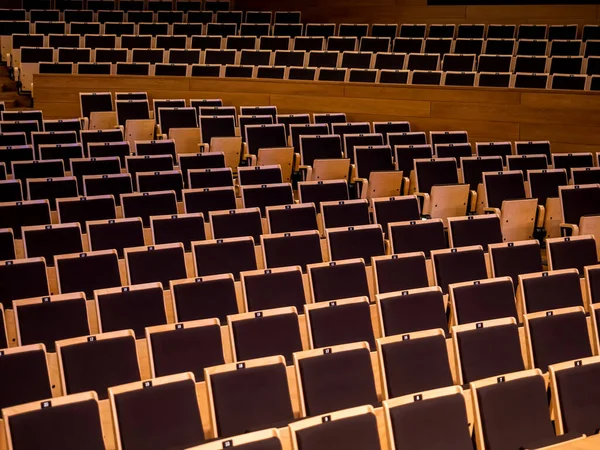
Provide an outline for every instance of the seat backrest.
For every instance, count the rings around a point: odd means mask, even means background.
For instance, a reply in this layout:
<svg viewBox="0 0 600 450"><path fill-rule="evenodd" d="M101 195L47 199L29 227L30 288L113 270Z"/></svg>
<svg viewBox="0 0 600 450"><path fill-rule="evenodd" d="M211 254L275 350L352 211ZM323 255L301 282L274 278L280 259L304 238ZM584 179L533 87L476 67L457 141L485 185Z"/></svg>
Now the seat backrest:
<svg viewBox="0 0 600 450"><path fill-rule="evenodd" d="M458 184L458 172L456 160L453 158L441 158L439 159L418 159L414 160L414 167L416 178L416 188L417 192L430 193L433 186L439 185Z"/></svg>
<svg viewBox="0 0 600 450"><path fill-rule="evenodd" d="M45 225L51 223L49 202L45 200L33 200L29 201L6 202L0 205L0 228L7 228L12 229L15 239L22 239L22 227L26 226Z"/></svg>
<svg viewBox="0 0 600 450"><path fill-rule="evenodd" d="M461 165L463 177L463 182L470 185L470 190L477 191L478 185L483 182L483 172L495 172L503 170L503 159L499 156L476 156L474 157L461 157Z"/></svg>
<svg viewBox="0 0 600 450"><path fill-rule="evenodd" d="M450 299L454 316L454 323L458 325L508 317L518 318L515 300L515 292L511 277L503 277L484 280L469 281L463 283L451 284L449 287Z"/></svg>
<svg viewBox="0 0 600 450"><path fill-rule="evenodd" d="M539 273L519 275L519 282L523 301L524 311L531 313L569 307L579 306L583 306L583 299L579 275L577 269L565 269Z"/></svg>
<svg viewBox="0 0 600 450"><path fill-rule="evenodd" d="M298 187L300 202L303 203L314 203L315 207L320 211L320 203L328 201L342 201L349 200L349 194L347 180L325 180L321 181L299 182Z"/></svg>
<svg viewBox="0 0 600 450"><path fill-rule="evenodd" d="M77 197L78 193L77 182L75 177L60 177L58 178L30 179L26 179L26 189L29 199L34 200L47 199L49 202L51 210L56 211L56 200L59 198L70 198Z"/></svg>
<svg viewBox="0 0 600 450"><path fill-rule="evenodd" d="M257 265L254 246L254 240L250 237L238 237L197 242L192 245L192 250L194 255L195 269L196 275L201 277L209 275L214 275L226 273L231 273L237 281L239 280L240 272L257 269Z"/></svg>
<svg viewBox="0 0 600 450"><path fill-rule="evenodd" d="M320 235L316 229L311 231L303 231L265 235L261 236L261 243L263 251L265 267L270 269L280 267L299 266L305 272L307 265L322 262L323 258Z"/></svg>
<svg viewBox="0 0 600 450"><path fill-rule="evenodd" d="M85 230L87 221L116 219L116 214L115 201L113 195L100 195L102 196L80 197L75 197L60 199L56 200L59 223L79 223L82 230Z"/></svg>
<svg viewBox="0 0 600 450"><path fill-rule="evenodd" d="M198 126L197 110L195 108L187 107L162 107L158 106L158 112L159 116L157 121L160 125L161 132L168 135L171 129L176 128L197 128Z"/></svg>
<svg viewBox="0 0 600 450"><path fill-rule="evenodd" d="M125 161L126 162L125 167L127 172L131 174L134 184L134 189L138 190L137 183L137 174L143 172L147 172L170 171L174 169L174 159L169 155L155 155L137 156L134 155L130 156L126 156Z"/></svg>
<svg viewBox="0 0 600 450"><path fill-rule="evenodd" d="M266 207L271 206L294 204L294 198L291 183L278 183L276 184L249 186L242 186L241 189L242 202L244 208L258 207L261 211L261 216L266 217Z"/></svg>
<svg viewBox="0 0 600 450"><path fill-rule="evenodd" d="M460 247L476 245L481 245L487 253L489 244L502 243L503 239L500 218L498 215L480 215L478 216L470 216L454 218L448 218L449 238L451 247Z"/></svg>
<svg viewBox="0 0 600 450"><path fill-rule="evenodd" d="M275 124L267 125L263 124L261 125L248 125L246 128L246 141L249 154L258 155L259 150L263 148L279 148L287 146L287 142L284 124Z"/></svg>
<svg viewBox="0 0 600 450"><path fill-rule="evenodd" d="M0 407L5 408L52 397L52 392L45 348L41 343L3 349L0 367Z"/></svg>
<svg viewBox="0 0 600 450"><path fill-rule="evenodd" d="M545 205L548 198L559 198L559 187L569 184L568 183L566 170L562 169L548 169L546 170L528 170L527 176L529 183L531 198L538 198L538 205Z"/></svg>
<svg viewBox="0 0 600 450"><path fill-rule="evenodd" d="M505 171L507 172L484 173L483 178L487 204L486 206L494 208L501 208L504 200L518 200L526 198L523 171Z"/></svg>
<svg viewBox="0 0 600 450"><path fill-rule="evenodd" d="M346 132L342 135L344 152L346 158L349 158L352 164L355 162L355 149L358 147L379 147L384 145L383 135L378 133L369 133L369 131L356 133L353 131L357 128L359 128L360 124L354 124L351 129L350 126L346 127ZM334 126L334 132L338 132L338 128L343 128L343 126Z"/></svg>
<svg viewBox="0 0 600 450"><path fill-rule="evenodd" d="M69 255L61 255L55 257L58 287L61 294L77 292L84 292L87 299L94 299L94 290L120 286L121 282L119 269L118 254L113 248L112 250L102 250Z"/></svg>
<svg viewBox="0 0 600 450"><path fill-rule="evenodd" d="M196 189L218 187L226 187L234 185L233 174L231 168L227 167L217 168L195 169L188 170L186 184L192 189Z"/></svg>
<svg viewBox="0 0 600 450"><path fill-rule="evenodd" d="M580 275L584 275L584 267L597 264L598 258L595 239L593 235L578 236L549 239L547 240L548 250L548 255L550 270L557 270L571 268L577 269Z"/></svg>
<svg viewBox="0 0 600 450"><path fill-rule="evenodd" d="M79 394L35 402L4 410L5 419L9 430L8 444L10 448L17 449L45 448L49 450L74 450L80 448L84 448L92 450L101 450L105 448L98 399L93 392ZM31 433L32 429L40 432Z"/></svg>
<svg viewBox="0 0 600 450"><path fill-rule="evenodd" d="M247 311L257 311L288 306L294 306L298 312L302 312L306 303L307 294L304 289L302 273L302 269L298 266L286 267L245 272L241 274L241 281L245 304Z"/></svg>
<svg viewBox="0 0 600 450"><path fill-rule="evenodd" d="M591 153L587 153L581 152L583 153L555 154L552 155L552 164L555 169L559 169L563 168L567 170L567 173L570 179L571 177L571 168L577 168L594 167L594 158Z"/></svg>
<svg viewBox="0 0 600 450"><path fill-rule="evenodd" d="M314 302L318 302L336 300L355 297L370 297L365 262L361 259L348 260L333 262L314 264L309 265L307 268Z"/></svg>
<svg viewBox="0 0 600 450"><path fill-rule="evenodd" d="M303 351L298 315L294 307L284 307L229 316L228 320L234 360L241 361L264 357L282 355L289 366L293 363L293 352Z"/></svg>
<svg viewBox="0 0 600 450"><path fill-rule="evenodd" d="M13 306L17 331L17 341L19 345L25 345L37 343L43 343L49 352L55 352L55 341L74 337L90 335L85 296L83 293L68 294L40 297L14 301Z"/></svg>
<svg viewBox="0 0 600 450"><path fill-rule="evenodd" d="M299 384L302 411L303 415L313 416L362 405L375 405L377 401L375 382L368 345L364 343L354 343L297 353L294 357L296 373Z"/></svg>
<svg viewBox="0 0 600 450"><path fill-rule="evenodd" d="M298 124L289 124L289 133L292 147L298 152L302 150L301 142L303 141L303 137L309 138L318 136L329 137L329 126L325 123L316 123L312 124L308 123ZM312 159L310 158L310 154L307 154L308 159L303 161L303 165L312 165ZM329 139L326 141L328 145L335 145L336 142ZM304 148L305 152L310 149ZM322 150L324 144L320 145ZM316 150L312 151L316 153ZM309 141L313 141L309 139Z"/></svg>
<svg viewBox="0 0 600 450"><path fill-rule="evenodd" d="M45 260L42 258L31 258L29 259L21 258L2 261L0 265L0 301L5 309L13 309L12 302L16 300L49 295L50 291L47 275Z"/></svg>
<svg viewBox="0 0 600 450"><path fill-rule="evenodd" d="M240 186L272 184L283 183L281 166L277 164L278 165L270 165L246 167L242 167L238 168L238 182Z"/></svg>
<svg viewBox="0 0 600 450"><path fill-rule="evenodd" d="M239 312L233 275L227 274L198 277L191 279L171 281L171 295L173 299L175 319L179 322L186 322L196 320L212 318L218 318L222 325L226 323L227 316Z"/></svg>
<svg viewBox="0 0 600 450"><path fill-rule="evenodd" d="M193 154L178 154L179 158L178 164L183 176L185 186L190 187L188 183L188 174L190 170L197 169L211 169L224 168L226 167L225 156L223 152L203 152L205 153ZM171 141L173 152L175 152L175 142Z"/></svg>
<svg viewBox="0 0 600 450"><path fill-rule="evenodd" d="M138 365L135 336L131 330L108 333L57 341L56 350L58 355L63 391L66 395L91 391L95 391L99 399L103 400L108 398L108 388L140 380L140 369Z"/></svg>
<svg viewBox="0 0 600 450"><path fill-rule="evenodd" d="M203 114L203 107L199 108L200 115L199 119L201 132L202 132L202 141L210 144L213 137L235 137L235 115L230 115L224 116L218 115L214 115L213 107L210 108L210 115Z"/></svg>
<svg viewBox="0 0 600 450"><path fill-rule="evenodd" d="M80 104L80 117L85 117L90 118L92 112L104 112L113 111L113 103L112 94L109 92L85 93L83 92L79 94Z"/></svg>
<svg viewBox="0 0 600 450"><path fill-rule="evenodd" d="M527 240L529 241L512 242L508 242L500 244L493 244L489 246L490 261L493 275L495 277L511 276L514 286L518 286L519 282L518 276L522 274L540 272L543 270L539 241L535 240Z"/></svg>
<svg viewBox="0 0 600 450"><path fill-rule="evenodd" d="M125 248L144 246L144 233L142 221L138 216L134 218L113 219L98 221L92 221L87 223L87 234L89 241L91 251L109 250L113 249L117 251L118 258L123 258Z"/></svg>
<svg viewBox="0 0 600 450"><path fill-rule="evenodd" d="M240 127L240 132L243 142L245 142L245 130L248 125L273 124L274 120L273 116L268 114L256 115L245 115L241 114L238 118Z"/></svg>
<svg viewBox="0 0 600 450"><path fill-rule="evenodd" d="M116 100L115 105L119 125L126 126L128 120L146 120L150 119L149 110L150 110L148 100L144 99L145 100Z"/></svg>
<svg viewBox="0 0 600 450"><path fill-rule="evenodd" d="M150 217L154 216L178 214L176 195L174 191L159 191L157 192L150 192L126 194L121 194L121 200L124 217L140 217L145 228L150 226Z"/></svg>
<svg viewBox="0 0 600 450"><path fill-rule="evenodd" d="M446 248L446 238L442 219L431 219L425 221L415 220L404 222L388 223L388 237L391 241L392 248L392 252L398 254L418 252L423 252L428 259L430 257L431 251Z"/></svg>
<svg viewBox="0 0 600 450"><path fill-rule="evenodd" d="M526 154L522 155L511 155L507 156L507 169L510 171L522 171L525 182L528 181L528 170L543 170L547 169L549 163L547 157L542 154L533 154L529 155Z"/></svg>
<svg viewBox="0 0 600 450"><path fill-rule="evenodd" d="M236 208L236 200L235 191L233 186L226 186L224 187L189 189L182 191L184 206L186 213L202 213L205 218L209 218L209 211L231 210Z"/></svg>
<svg viewBox="0 0 600 450"><path fill-rule="evenodd" d="M375 350L375 338L370 313L369 301L367 297L358 297L342 300L337 300L312 304L305 307L311 345L312 348L320 348L356 342L367 342L371 349Z"/></svg>
<svg viewBox="0 0 600 450"><path fill-rule="evenodd" d="M466 247L432 251L432 259L434 275L437 283L442 289L447 294L450 284L466 281L486 279L488 276L485 261L485 255L481 246Z"/></svg>
<svg viewBox="0 0 600 450"><path fill-rule="evenodd" d="M396 254L376 257L372 257L372 264L375 282L375 289L377 294L382 294L411 289L426 287L428 286L428 279L426 261L425 256L423 252L417 252L400 255Z"/></svg>
<svg viewBox="0 0 600 450"><path fill-rule="evenodd" d="M205 222L201 213L190 213L188 214L181 214L166 216L161 216L151 217L151 225L153 238L153 242L158 245L162 244L177 243L182 243L186 252L191 252L191 242L200 241L205 240Z"/></svg>
<svg viewBox="0 0 600 450"><path fill-rule="evenodd" d="M575 307L528 314L524 314L525 329L527 337L529 357L531 366L538 368L543 372L547 372L549 365L561 362L592 356L592 352L585 315L582 307Z"/></svg>
<svg viewBox="0 0 600 450"><path fill-rule="evenodd" d="M515 318L505 318L467 324L453 327L453 341L458 360L459 374L459 384L467 384L474 381L504 374L521 371L525 369L517 324Z"/></svg>
<svg viewBox="0 0 600 450"><path fill-rule="evenodd" d="M275 356L213 367L206 370L209 399L211 406L211 419L213 428L219 436L229 436L271 427L280 427L285 426L294 419L294 415L291 402L284 358L280 356Z"/></svg>
<svg viewBox="0 0 600 450"><path fill-rule="evenodd" d="M324 228L331 228L366 225L370 224L369 205L368 201L364 199L359 199L355 200L343 200L337 201L321 202L320 207Z"/></svg>
<svg viewBox="0 0 600 450"><path fill-rule="evenodd" d="M243 209L235 209L227 211L211 211L209 215L211 230L213 239L219 239L246 236L252 237L256 245L260 244L260 238L263 232L261 215L259 208L247 208Z"/></svg>
<svg viewBox="0 0 600 450"><path fill-rule="evenodd" d="M327 228L326 233L330 259L336 261L357 258L363 259L367 265L371 265L371 258L375 256L380 256L385 254L385 242L382 230L380 224L371 224L373 225L353 226L334 228Z"/></svg>
<svg viewBox="0 0 600 450"><path fill-rule="evenodd" d="M44 257L48 266L53 268L54 264L54 256L62 254L78 253L83 251L83 247L81 231L79 224L59 224L55 225L31 226L22 228L23 238L23 243L25 250L25 256L29 258L34 257Z"/></svg>
<svg viewBox="0 0 600 450"><path fill-rule="evenodd" d="M584 273L585 275L587 292L590 300L590 304L598 303L600 300L600 270L599 272L600 266L596 265L592 266L584 267Z"/></svg>
<svg viewBox="0 0 600 450"><path fill-rule="evenodd" d="M417 197L412 195L403 196L380 198L376 198L372 199L373 215L373 222L381 225L384 233L387 238L388 228L388 224L397 222L416 221L420 219L420 206Z"/></svg>
<svg viewBox="0 0 600 450"><path fill-rule="evenodd" d="M515 141L515 150L517 155L525 155L544 154L549 162L552 160L552 156L551 149L549 141Z"/></svg>
<svg viewBox="0 0 600 450"><path fill-rule="evenodd" d="M129 284L133 285L157 282L161 283L164 290L168 290L170 281L174 280L187 278L184 248L182 243L172 243L126 249L124 251L125 260L128 276Z"/></svg>
<svg viewBox="0 0 600 450"><path fill-rule="evenodd" d="M377 343L378 355L382 369L384 398L388 399L410 394L453 385L452 376L444 331L440 329L432 329L424 331L413 332L379 339Z"/></svg>
<svg viewBox="0 0 600 450"><path fill-rule="evenodd" d="M430 287L379 294L376 297L380 315L382 334L388 336L440 328L448 335L448 328L445 310L444 298L441 290L438 286Z"/></svg>
<svg viewBox="0 0 600 450"><path fill-rule="evenodd" d="M137 382L111 388L109 394L115 426L116 436L123 448L146 448L150 447L173 448L184 448L200 444L205 440L201 419L200 410L195 391L194 377L189 372L150 380ZM168 416L160 413L165 410L169 410Z"/></svg>
<svg viewBox="0 0 600 450"><path fill-rule="evenodd" d="M600 186L596 184L591 185L585 185L563 186L559 187L559 195L561 203L562 213L562 218L564 223L579 225L580 221L583 216L600 214L599 202L600 200Z"/></svg>
<svg viewBox="0 0 600 450"><path fill-rule="evenodd" d="M99 330L105 332L133 329L137 340L145 337L145 328L149 326L158 325L167 323L166 313L162 287L160 283L145 284L99 290L95 291L95 301L98 312Z"/></svg>
<svg viewBox="0 0 600 450"><path fill-rule="evenodd" d="M280 233L300 231L318 230L316 207L311 203L297 204L278 206L267 207L266 209L268 224L268 229L269 233Z"/></svg>
<svg viewBox="0 0 600 450"><path fill-rule="evenodd" d="M29 199L27 179L31 179L59 178L65 176L65 170L63 161L59 159L54 160L32 161L12 161L12 168L13 178L21 180L24 195Z"/></svg>

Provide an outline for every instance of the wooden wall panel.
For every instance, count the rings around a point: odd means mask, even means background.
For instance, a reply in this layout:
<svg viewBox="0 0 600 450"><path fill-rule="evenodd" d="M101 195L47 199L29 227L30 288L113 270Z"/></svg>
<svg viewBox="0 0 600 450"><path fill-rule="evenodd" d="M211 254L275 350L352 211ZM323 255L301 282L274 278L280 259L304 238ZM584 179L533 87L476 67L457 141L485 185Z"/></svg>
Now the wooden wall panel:
<svg viewBox="0 0 600 450"><path fill-rule="evenodd" d="M277 0L235 0L236 8L244 10L302 10L304 22L396 23L516 23L575 23L579 24L592 23L600 23L600 8L596 5L569 5L566 0L564 5L449 6L428 6L426 0L288 0L283 4Z"/></svg>
<svg viewBox="0 0 600 450"><path fill-rule="evenodd" d="M35 106L42 110L46 118L66 118L79 116L79 92L102 92L147 91L150 98L183 98L187 99L222 98L226 105L276 105L282 114L308 112L346 112L350 121L408 120L415 131L467 130L472 142L481 141L550 140L556 152L600 151L600 92L579 92L482 88L437 87L394 85L383 86L374 84L283 81L279 80L243 80L159 77L60 75L35 75Z"/></svg>

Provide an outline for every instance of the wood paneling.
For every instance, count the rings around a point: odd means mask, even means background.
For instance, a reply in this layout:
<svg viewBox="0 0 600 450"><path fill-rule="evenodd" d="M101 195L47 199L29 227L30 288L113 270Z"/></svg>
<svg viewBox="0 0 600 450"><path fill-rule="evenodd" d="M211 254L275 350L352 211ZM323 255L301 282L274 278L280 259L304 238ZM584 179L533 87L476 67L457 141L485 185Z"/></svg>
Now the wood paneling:
<svg viewBox="0 0 600 450"><path fill-rule="evenodd" d="M283 4L277 0L235 0L236 9L249 10L299 10L303 12L303 22L400 23L547 23L552 24L559 23L600 23L600 8L595 5L568 5L567 1L562 5L450 6L428 6L426 0L288 0Z"/></svg>
<svg viewBox="0 0 600 450"><path fill-rule="evenodd" d="M35 107L43 110L45 118L66 118L79 116L79 92L100 92L147 91L150 99L167 98L199 99L204 98L222 98L226 105L276 105L280 113L321 112L345 112L351 121L409 120L414 131L467 130L472 141L550 140L556 152L600 151L600 93L510 89L437 87L316 82L303 82L272 80L242 80L160 77L35 75Z"/></svg>

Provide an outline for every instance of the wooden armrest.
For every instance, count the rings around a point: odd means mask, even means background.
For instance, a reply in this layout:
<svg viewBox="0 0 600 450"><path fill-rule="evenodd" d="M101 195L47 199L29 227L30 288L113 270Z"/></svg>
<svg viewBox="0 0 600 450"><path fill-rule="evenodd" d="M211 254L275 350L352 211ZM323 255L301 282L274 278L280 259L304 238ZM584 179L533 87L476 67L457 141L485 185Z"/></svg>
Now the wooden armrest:
<svg viewBox="0 0 600 450"><path fill-rule="evenodd" d="M545 207L542 205L538 205L537 210L537 214L536 227L539 228L543 228L545 219Z"/></svg>
<svg viewBox="0 0 600 450"><path fill-rule="evenodd" d="M408 177L403 177L402 194L403 195L407 195L409 194L410 186L410 178Z"/></svg>
<svg viewBox="0 0 600 450"><path fill-rule="evenodd" d="M356 184L357 188L358 198L365 199L367 198L368 186L368 180L364 178L352 178L352 183Z"/></svg>
<svg viewBox="0 0 600 450"><path fill-rule="evenodd" d="M474 213L476 212L477 204L477 192L472 190L468 192L470 193L470 201L469 208L469 212Z"/></svg>
<svg viewBox="0 0 600 450"><path fill-rule="evenodd" d="M431 207L430 202L431 204L431 199L429 194L427 193L423 193L417 192L415 194L420 201L422 198L421 211L422 215L425 216L429 215L429 214Z"/></svg>
<svg viewBox="0 0 600 450"><path fill-rule="evenodd" d="M499 216L501 216L501 209L499 208L486 207L483 211L484 211L484 214L496 214Z"/></svg>
<svg viewBox="0 0 600 450"><path fill-rule="evenodd" d="M293 170L294 172L298 172L300 169L300 164L301 158L299 153L294 153L294 157Z"/></svg>
<svg viewBox="0 0 600 450"><path fill-rule="evenodd" d="M560 225L561 236L565 237L570 236L575 236L579 235L579 227L580 226L572 224L562 223Z"/></svg>

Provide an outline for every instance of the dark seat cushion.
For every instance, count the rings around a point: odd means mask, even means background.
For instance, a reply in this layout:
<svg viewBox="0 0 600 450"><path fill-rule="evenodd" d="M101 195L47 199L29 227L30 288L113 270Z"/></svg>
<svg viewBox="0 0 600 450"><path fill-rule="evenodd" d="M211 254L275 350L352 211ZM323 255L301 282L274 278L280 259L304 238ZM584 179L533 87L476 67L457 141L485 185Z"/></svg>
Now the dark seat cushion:
<svg viewBox="0 0 600 450"><path fill-rule="evenodd" d="M44 262L30 262L17 264L4 262L0 267L0 299L5 309L12 309L12 301L14 300L31 298L48 295L49 291L46 268Z"/></svg>
<svg viewBox="0 0 600 450"><path fill-rule="evenodd" d="M428 287L428 278L425 258L421 256L413 256L405 258L396 258L380 260L375 263L375 267L377 271L377 281L380 293L386 293L417 288Z"/></svg>
<svg viewBox="0 0 600 450"><path fill-rule="evenodd" d="M487 272L484 254L481 250L469 250L467 251L460 251L447 253L437 254L434 261L436 273L437 283L442 289L444 293L447 293L449 284L467 281L485 279L487 278Z"/></svg>
<svg viewBox="0 0 600 450"><path fill-rule="evenodd" d="M598 258L595 241L592 239L584 239L580 240L576 240L557 242L551 243L551 253L553 270L558 270L563 269L574 268L578 270L580 275L583 276L585 266L594 265L598 263Z"/></svg>
<svg viewBox="0 0 600 450"><path fill-rule="evenodd" d="M145 338L145 328L150 326L166 324L167 320L166 315L162 289L158 288L135 290L124 290L129 288L123 288L122 292L103 295L98 297L98 303L103 332L133 329L137 340Z"/></svg>
<svg viewBox="0 0 600 450"><path fill-rule="evenodd" d="M249 311L254 311L288 306L292 306L296 307L298 313L302 313L306 301L302 276L301 272L297 271L274 273L266 271L265 274L257 276L249 276L244 278L244 285Z"/></svg>
<svg viewBox="0 0 600 450"><path fill-rule="evenodd" d="M284 427L294 419L285 366L279 364L240 369L211 376L211 381L218 432L219 436L230 436L271 427Z"/></svg>
<svg viewBox="0 0 600 450"><path fill-rule="evenodd" d="M48 267L54 267L54 256L62 254L78 253L83 251L81 234L79 228L71 227L65 228L53 228L41 230L28 231L24 234L23 239L27 249L27 255L29 258L36 257L44 257Z"/></svg>
<svg viewBox="0 0 600 450"><path fill-rule="evenodd" d="M10 420L10 428L13 446L14 450L32 450L36 449L59 450L101 450L105 449L102 432L98 403L94 399L76 403L49 407L13 416Z"/></svg>
<svg viewBox="0 0 600 450"><path fill-rule="evenodd" d="M123 393L116 395L115 399L121 442L124 448L135 450L145 450L150 448L160 450L183 449L200 444L205 440L201 420L196 394L195 383L191 380L185 380Z"/></svg>
<svg viewBox="0 0 600 450"><path fill-rule="evenodd" d="M219 365L224 363L220 326L215 325L189 328L185 328L185 324L180 324L183 328L151 334L152 354L155 372L157 377L186 372L193 372L196 382L204 381L204 368Z"/></svg>
<svg viewBox="0 0 600 450"><path fill-rule="evenodd" d="M232 323L237 359L242 361L262 357L280 355L284 356L288 365L293 364L293 353L302 350L302 345L298 315L290 313L267 316L258 313L260 317L236 321Z"/></svg>
<svg viewBox="0 0 600 450"><path fill-rule="evenodd" d="M87 315L86 302L83 298L73 300L51 301L27 305L23 305L18 308L18 321L22 345L41 343L45 344L47 352L55 352L55 341L75 337L84 336L90 334Z"/></svg>
<svg viewBox="0 0 600 450"><path fill-rule="evenodd" d="M453 381L448 356L445 338L439 335L428 337L401 341L387 344L382 347L382 353L385 369L389 399L412 393L425 391L453 385Z"/></svg>
<svg viewBox="0 0 600 450"><path fill-rule="evenodd" d="M517 325L513 324L504 325L478 329L457 333L457 337L464 385L474 381L498 375L525 370L521 349Z"/></svg>
<svg viewBox="0 0 600 450"><path fill-rule="evenodd" d="M438 291L429 291L409 294L402 293L396 296L388 298L381 302L381 306L385 331L386 336L401 334L432 329L441 328L448 336L448 327L442 293Z"/></svg>
<svg viewBox="0 0 600 450"><path fill-rule="evenodd" d="M226 324L228 315L234 314L238 314L238 308L234 280L227 278L205 281L201 278L196 278L196 283L186 283L173 286L174 300L177 310L177 319L180 321L187 321L211 318L218 318L222 324Z"/></svg>
<svg viewBox="0 0 600 450"><path fill-rule="evenodd" d="M141 284L155 282L161 282L164 290L169 289L169 282L172 280L183 279L187 278L184 252L182 248L167 248L154 250L134 252L128 254L128 267L131 284Z"/></svg>
<svg viewBox="0 0 600 450"><path fill-rule="evenodd" d="M223 242L219 242L195 246L195 256L198 275L203 276L232 273L236 281L240 278L239 274L243 271L257 270L254 244L253 240L242 240L244 241Z"/></svg>
<svg viewBox="0 0 600 450"><path fill-rule="evenodd" d="M543 377L539 376L518 379L503 383L499 383L478 389L478 400L486 449L511 449L536 448L560 442L559 438L555 437L553 425L550 419L545 383Z"/></svg>
<svg viewBox="0 0 600 450"><path fill-rule="evenodd" d="M364 348L336 353L325 353L320 356L302 359L300 363L300 369L304 398L306 406L307 415L311 416L367 404L377 405L377 396L369 351Z"/></svg>
<svg viewBox="0 0 600 450"><path fill-rule="evenodd" d="M298 430L296 434L299 450L329 450L333 449L356 450L379 449L381 445L378 432L376 415L370 413L359 415L322 423L318 425Z"/></svg>
<svg viewBox="0 0 600 450"><path fill-rule="evenodd" d="M503 281L492 283L474 284L453 289L458 324L463 324L507 317L513 317L518 320L516 307L515 296L512 283L509 281Z"/></svg>
<svg viewBox="0 0 600 450"><path fill-rule="evenodd" d="M245 444L239 445L235 445L233 448L237 450L282 450L282 445L280 440L275 437Z"/></svg>
<svg viewBox="0 0 600 450"><path fill-rule="evenodd" d="M362 263L351 263L349 264L338 264L315 268L311 270L311 275L315 299L315 302L327 301L355 297L364 296L369 297L369 293L367 277L365 267Z"/></svg>
<svg viewBox="0 0 600 450"><path fill-rule="evenodd" d="M367 228L369 229L350 230L339 232L329 234L331 257L332 260L341 260L357 258L362 258L368 266L371 264L371 258L374 256L380 256L385 254L384 236L380 229L376 228Z"/></svg>
<svg viewBox="0 0 600 450"><path fill-rule="evenodd" d="M556 275L531 278L523 281L524 295L528 314L529 313L576 306L583 306L583 300L579 276L574 273L565 273Z"/></svg>
<svg viewBox="0 0 600 450"><path fill-rule="evenodd" d="M514 286L518 286L519 281L517 276L520 274L534 273L543 271L542 261L539 244L532 244L530 245L523 245L498 248L493 251L492 263L494 266L494 273L496 277L509 276L513 279Z"/></svg>
<svg viewBox="0 0 600 450"><path fill-rule="evenodd" d="M323 262L323 258L320 241L318 234L308 234L306 235L295 235L276 238L272 238L264 240L264 249L267 266L271 268L295 266L300 266L304 272L308 264L318 263Z"/></svg>
<svg viewBox="0 0 600 450"><path fill-rule="evenodd" d="M417 401L390 409L390 414L395 443L398 449L422 450L441 449L464 450L473 450L473 445L470 434L464 398L460 393L421 401Z"/></svg>
<svg viewBox="0 0 600 450"><path fill-rule="evenodd" d="M135 339L131 337L121 337L112 339L96 340L64 347L61 350L62 359L66 382L67 394L73 394L88 391L96 391L100 400L108 398L108 388L140 380L140 371L138 364Z"/></svg>
<svg viewBox="0 0 600 450"><path fill-rule="evenodd" d="M552 364L592 356L585 313L581 312L576 313L562 314L533 319L529 321L529 326L531 337L535 367L540 369L544 372L548 371L548 366Z"/></svg>
<svg viewBox="0 0 600 450"><path fill-rule="evenodd" d="M45 353L40 350L17 353L6 355L1 352L0 359L0 409L43 399L50 398L52 395Z"/></svg>
<svg viewBox="0 0 600 450"><path fill-rule="evenodd" d="M370 308L368 302L353 303L341 305L337 305L333 302L331 307L314 309L309 312L311 331L313 342L313 348L319 348L336 345L364 341L369 343L371 349L375 351L375 340L371 320Z"/></svg>
<svg viewBox="0 0 600 450"><path fill-rule="evenodd" d="M443 249L447 247L446 239L444 231L444 226L442 222L434 221L427 221L425 222L415 221L413 225L393 227L391 231L391 237L393 245L393 253L408 253L421 251L425 253L426 258L429 258L431 250Z"/></svg>
<svg viewBox="0 0 600 450"><path fill-rule="evenodd" d="M121 283L117 255L111 254L88 256L84 253L81 254L86 257L63 259L58 261L58 271L62 293L81 292L85 293L87 299L94 299L94 290L121 286Z"/></svg>
<svg viewBox="0 0 600 450"><path fill-rule="evenodd" d="M473 219L474 216L470 216L470 220L461 220L452 222L452 235L454 247L460 247L476 245L481 245L486 252L489 244L502 243L503 239L500 221L498 217L493 216L477 220Z"/></svg>
<svg viewBox="0 0 600 450"><path fill-rule="evenodd" d="M598 381L600 374L600 364L595 363L587 365L577 366L564 370L557 371L556 376L561 409L565 431L590 436L597 433L600 426L600 385Z"/></svg>

